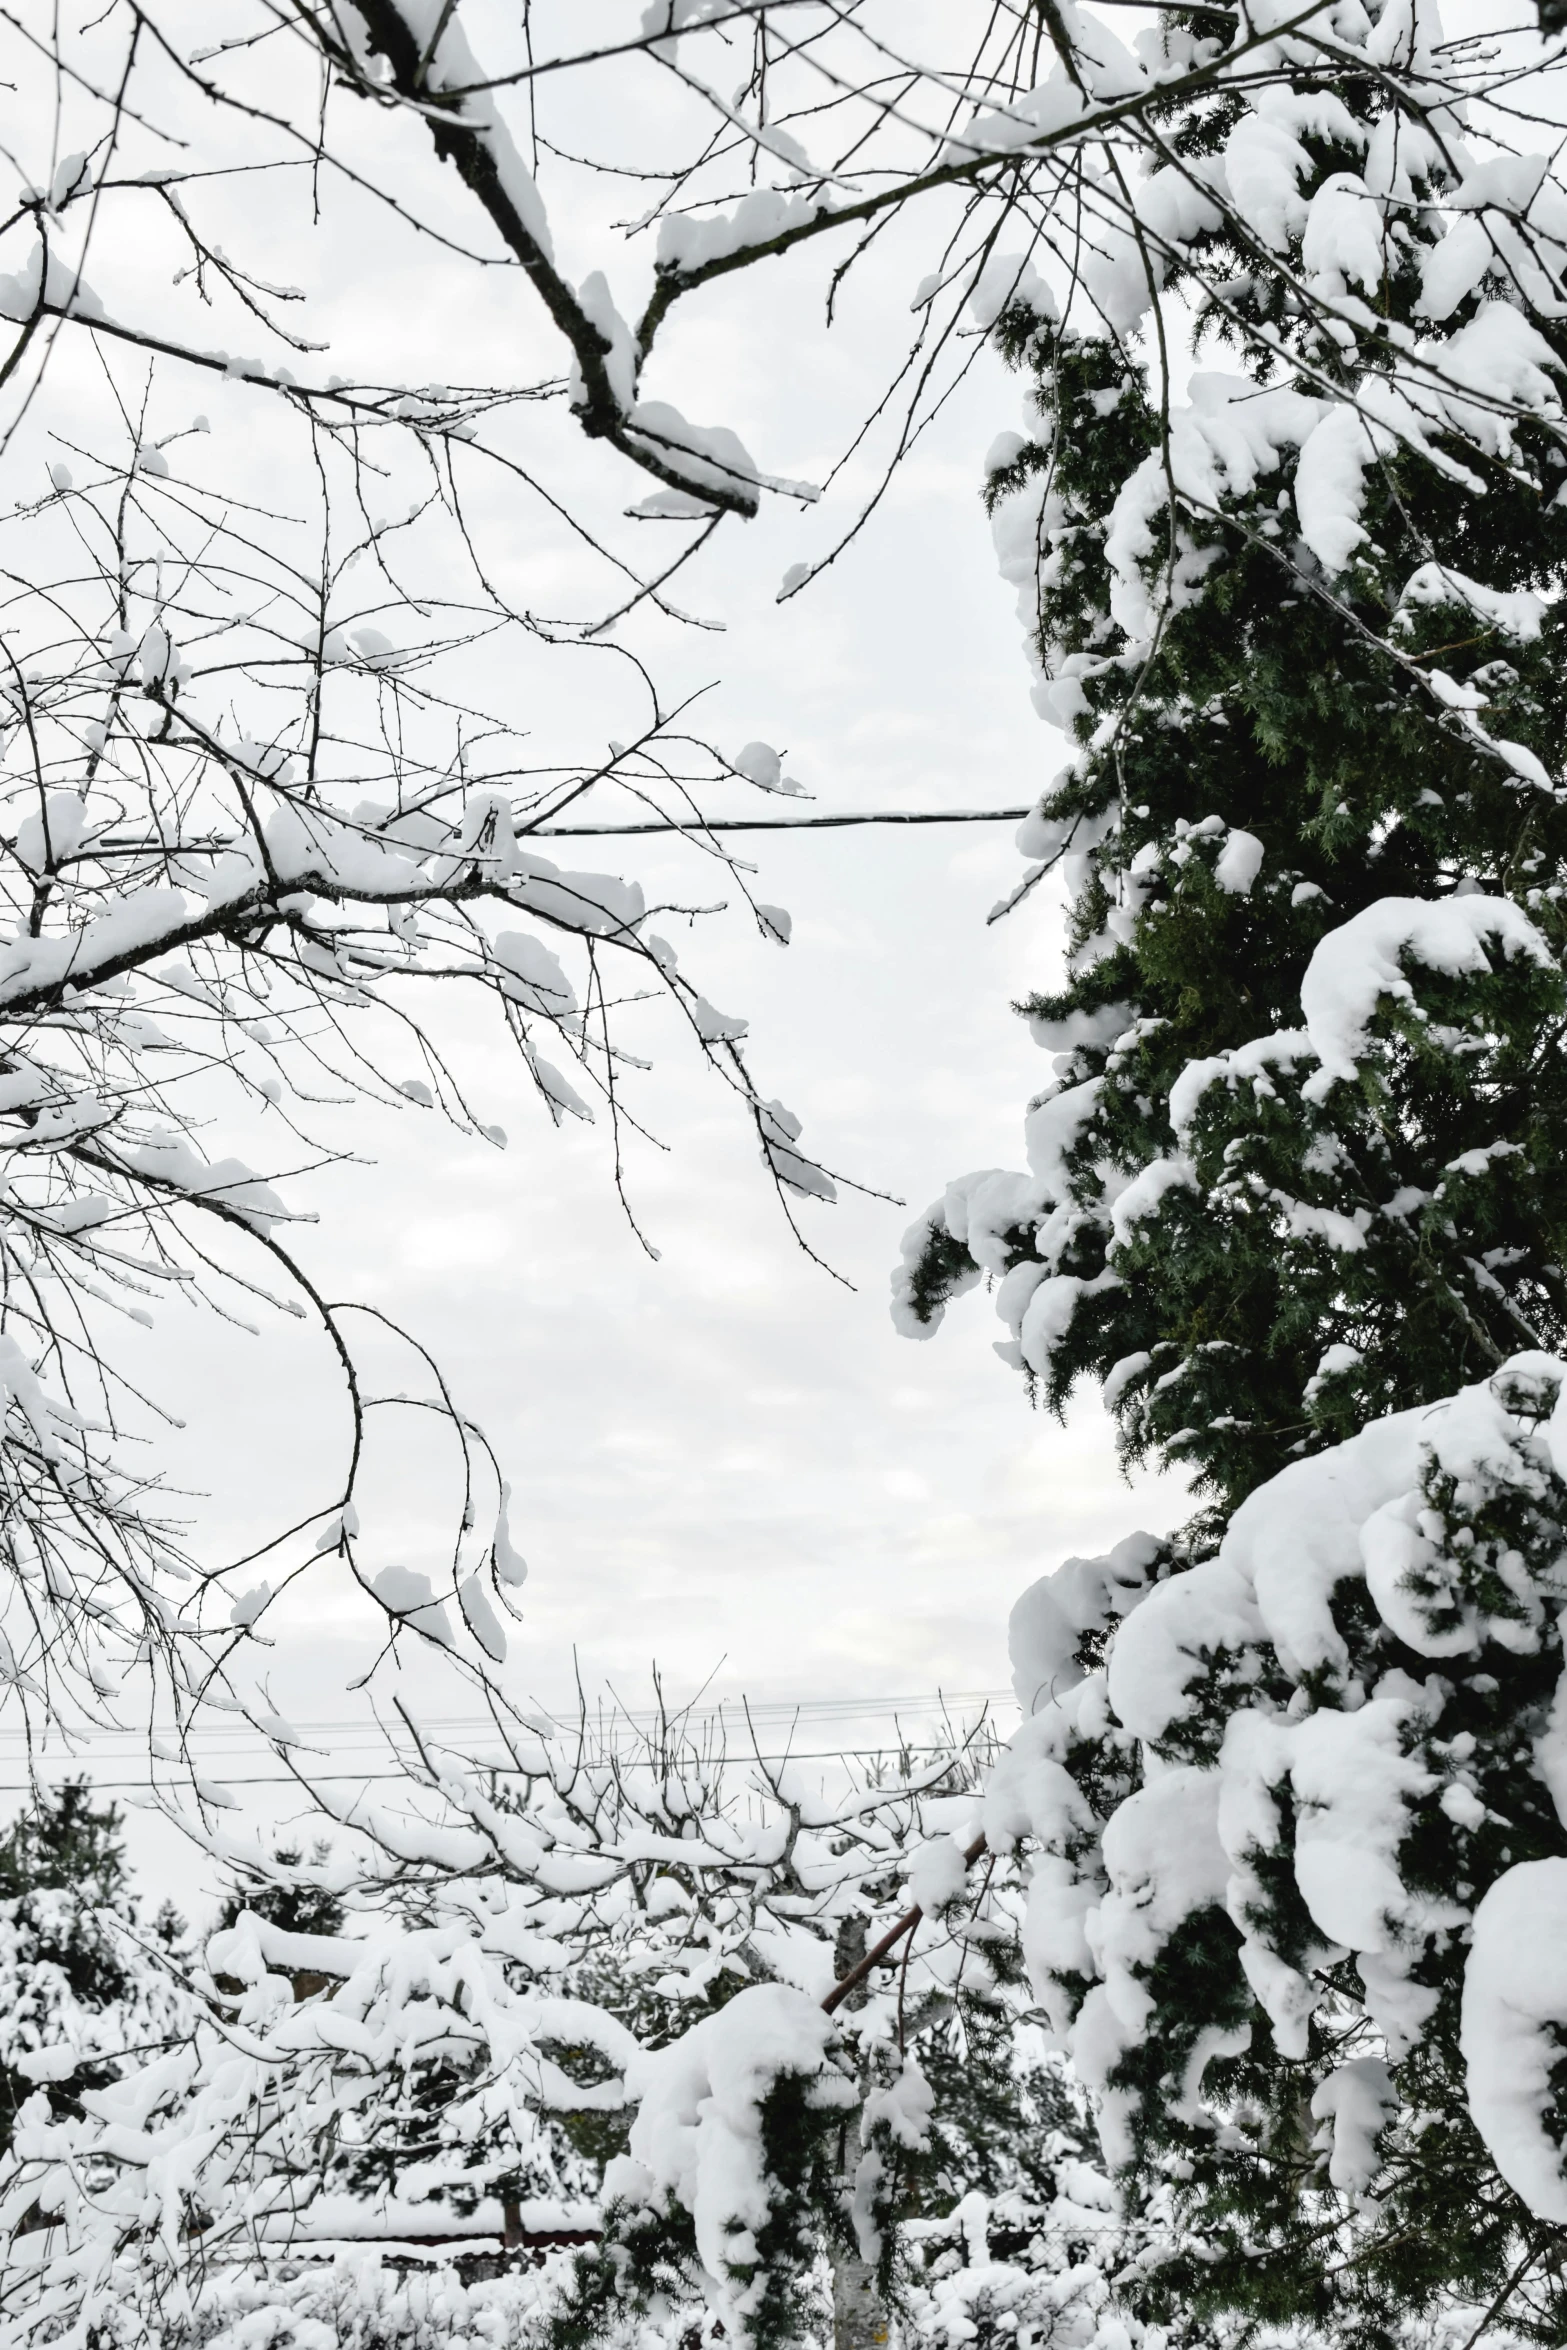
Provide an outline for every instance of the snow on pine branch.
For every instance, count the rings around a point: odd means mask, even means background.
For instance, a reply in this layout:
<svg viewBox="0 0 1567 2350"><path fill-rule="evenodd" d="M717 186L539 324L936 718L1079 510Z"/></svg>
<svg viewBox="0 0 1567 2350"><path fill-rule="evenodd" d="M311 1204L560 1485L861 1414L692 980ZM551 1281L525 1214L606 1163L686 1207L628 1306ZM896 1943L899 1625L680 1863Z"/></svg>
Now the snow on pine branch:
<svg viewBox="0 0 1567 2350"><path fill-rule="evenodd" d="M1029 1714L987 1789L985 1831L996 1850L1022 1835L1038 1843L1023 1934L1040 1995L1083 2077L1097 2088L1105 2153L1113 2165L1158 2164L1175 2144L1196 2149L1221 2124L1255 2150L1268 2143L1279 2093L1310 2109L1317 2175L1303 2190L1325 2221L1360 2210L1372 2235L1408 2224L1398 2174L1419 2194L1424 2134L1441 2115L1468 2113L1477 2157L1514 2197L1496 2212L1521 2234L1567 2213L1552 2086L1567 2009L1559 1957L1562 1910L1561 1614L1567 1374L1558 1358L1525 1352L1442 1403L1373 1420L1345 1443L1287 1469L1240 1505L1215 1553L1192 1564L1146 1536L1047 1576L1019 1601L1010 1631L1016 1688ZM1179 1988L1201 1961L1210 2004L1197 2010Z"/></svg>

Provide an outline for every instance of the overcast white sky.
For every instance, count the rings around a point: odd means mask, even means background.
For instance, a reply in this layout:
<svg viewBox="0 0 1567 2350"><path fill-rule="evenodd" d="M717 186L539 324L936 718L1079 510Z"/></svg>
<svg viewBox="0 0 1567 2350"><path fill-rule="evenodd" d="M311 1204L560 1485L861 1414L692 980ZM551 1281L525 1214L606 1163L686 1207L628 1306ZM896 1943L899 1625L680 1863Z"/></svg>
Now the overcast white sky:
<svg viewBox="0 0 1567 2350"><path fill-rule="evenodd" d="M553 1703L569 1691L573 1649L585 1678L640 1690L653 1660L685 1691L722 1666L716 1688L781 1699L1003 1686L1005 1613L1023 1584L1067 1553L1182 1514L1179 1490L1127 1493L1096 1409L1084 1407L1066 1430L1028 1409L1020 1383L989 1352L999 1328L983 1296L962 1301L934 1341L914 1346L892 1332L885 1295L902 1228L951 1176L978 1165L1018 1164L1022 1103L1048 1072L1008 1002L1054 969L1060 915L1043 895L993 929L983 917L1019 871L1010 826L832 832L748 840L761 895L792 910L794 943L779 953L738 920L714 923L682 957L715 1002L750 1017L753 1069L798 1112L827 1163L908 1203L857 1198L801 1211L805 1229L853 1290L813 1266L795 1247L734 1105L675 1035L643 1095L667 1152L632 1159L632 1201L662 1259L651 1265L617 1211L603 1132L572 1125L554 1135L486 1028L462 1052L477 1101L513 1138L499 1154L417 1114L369 1118L359 1139L376 1163L320 1179L321 1226L306 1248L337 1292L384 1304L430 1345L513 1472L515 1536L533 1566L515 1664L530 1691ZM910 468L876 537L782 615L769 598L783 564L765 548L731 593L719 738L761 733L788 747L790 767L826 807L1024 804L1058 751L1030 711L1009 596L995 576L974 483L991 428L1011 411L1010 387L992 379ZM192 1476L226 1497L221 1529L237 1548L281 1468L308 1456L318 1391L295 1370L300 1342L271 1334L229 1342L187 1382ZM352 1636L323 1581L308 1602L309 1633L279 1672L287 1712L319 1717L346 1674ZM625 844L650 895L691 892L689 857ZM575 852L618 866L609 843ZM410 1477L409 1510L429 1508Z"/></svg>
<svg viewBox="0 0 1567 2350"><path fill-rule="evenodd" d="M983 917L1020 871L1009 825L759 836L757 894L792 910L794 943L781 954L735 918L710 923L681 958L711 1000L750 1019L752 1069L805 1120L807 1140L830 1165L908 1204L856 1197L803 1215L813 1241L854 1287L836 1284L796 1249L733 1104L674 1035L641 1101L668 1151L633 1158L633 1201L662 1258L651 1265L617 1211L602 1131L552 1132L492 1034L475 1028L456 1048L484 1108L513 1138L500 1154L419 1114L366 1117L352 1139L370 1161L290 1188L323 1216L305 1251L329 1288L386 1306L428 1343L506 1461L516 1490L512 1532L531 1562L526 1625L512 1643L516 1686L554 1705L568 1700L574 1670L637 1701L656 1661L674 1691L809 1699L1003 1687L1006 1612L1023 1585L1067 1555L1185 1514L1179 1486L1121 1482L1101 1414L1085 1404L1064 1429L1034 1413L989 1348L999 1329L983 1296L963 1301L931 1344L898 1340L886 1315L887 1280L903 1227L951 1175L1020 1160L1022 1105L1049 1073L1007 1004L1057 969L1059 902L1044 892L996 929ZM987 355L907 462L872 529L802 599L774 604L783 570L841 529L867 476L852 469L822 509L776 508L727 532L684 598L727 622L725 636L651 632L640 641L669 678L716 683L707 711L717 741L772 740L821 808L1025 805L1050 778L1062 748L1032 714L1011 595L996 575L977 490L989 441L1018 418L1019 389ZM859 311L824 346L808 273L754 273L672 332L648 389L739 431L765 471L819 479L845 440L923 259L893 234ZM467 382L547 369L526 291L400 243L343 199L318 232L242 207L233 234L289 243L262 273L303 281L330 322L331 365ZM234 1550L325 1460L336 1409L318 1363L290 1331L216 1341L166 1325L146 1341L148 1363L190 1423L173 1471L210 1495L201 1513L211 1543ZM273 1691L294 1719L338 1720L367 1652L362 1614L325 1571L282 1630ZM249 488L270 482L265 403L238 386L184 384L168 375L159 394L169 423L207 408L214 454ZM615 728L593 669L562 655L539 685L541 723L591 749ZM689 900L690 855L638 841L573 853ZM554 563L522 507L497 516L521 577ZM615 500L641 489L613 455L572 445L562 461L583 482L599 467ZM416 1455L402 1465L411 1543L433 1504ZM75 415L68 375L48 421ZM133 291L141 255L119 255Z"/></svg>

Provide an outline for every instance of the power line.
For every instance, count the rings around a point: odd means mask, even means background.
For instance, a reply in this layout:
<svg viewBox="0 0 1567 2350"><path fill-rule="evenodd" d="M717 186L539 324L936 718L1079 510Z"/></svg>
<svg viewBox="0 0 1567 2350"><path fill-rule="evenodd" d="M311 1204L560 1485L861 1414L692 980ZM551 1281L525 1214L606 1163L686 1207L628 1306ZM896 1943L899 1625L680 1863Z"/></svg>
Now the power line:
<svg viewBox="0 0 1567 2350"><path fill-rule="evenodd" d="M949 1742L932 1743L908 1741L891 1746L857 1746L807 1751L794 1750L757 1755L746 1751L725 1759L737 1765L746 1763L777 1764L813 1761L870 1761L899 1756L955 1754L960 1750ZM301 1771L300 1775L285 1772L254 1774L225 1773L217 1783L224 1788L265 1785L302 1786L329 1782L421 1784L408 1771L328 1770ZM146 1778L107 1779L93 1776L93 1789L109 1792L170 1792L184 1787L185 1780L174 1777L161 1782ZM518 1767L510 1756L462 1758L471 1768L505 1770ZM33 1793L33 1783L0 1783L0 1795Z"/></svg>
<svg viewBox="0 0 1567 2350"><path fill-rule="evenodd" d="M589 1711L586 1721L654 1725L664 1718L673 1727L752 1722L895 1716L903 1712L1014 1703L1012 1690L993 1688L894 1693L883 1696L756 1700L725 1698L686 1706L632 1707L617 1704ZM80 1760L94 1743L111 1740L145 1741L149 1728L154 1735L176 1736L178 1726L169 1720L150 1724L82 1731L80 1751L60 1756L62 1765ZM380 1742L374 1719L360 1715L349 1717L298 1717L301 1736L346 1732ZM487 1713L420 1716L419 1727L429 1734L478 1731L494 1727ZM264 1738L249 1720L207 1721L193 1735L203 1740ZM540 1703L534 1717L564 1732L576 1728L577 1709L558 1714ZM21 1726L0 1725L0 1740L25 1738L28 1733Z"/></svg>
<svg viewBox="0 0 1567 2350"><path fill-rule="evenodd" d="M908 1694L872 1699L839 1698L756 1701L747 1709L734 1698L667 1712L662 1716L677 1739L704 1731L739 1735L742 1743L726 1758L731 1764L875 1761L902 1755L934 1755L951 1752L961 1740L902 1739L893 1744L847 1743L827 1749L792 1749L755 1753L743 1743L746 1730L810 1722L826 1729L858 1719L878 1720L942 1710L986 1709L1015 1702L1009 1690L969 1690ZM145 1745L147 1729L101 1730L85 1738L75 1752L38 1755L34 1781L0 1783L0 1797L30 1794L40 1780L82 1771L103 1793L175 1791L186 1783L184 1772L209 1777L225 1788L333 1783L411 1783L406 1768L319 1768L236 1773L225 1764L250 1759L242 1749L266 1753L265 1734L248 1722L206 1724L193 1735L183 1762L166 1756L170 1777L104 1777L94 1767L94 1746L105 1763L125 1763L124 1741ZM316 1750L328 1766L367 1750L377 1758L398 1752L391 1739L362 1717L302 1720L295 1726L301 1747ZM482 1714L429 1717L418 1726L450 1754L454 1738L494 1732L494 1723ZM661 1718L657 1708L615 1708L586 1716L587 1734L603 1731L613 1745L615 1731L655 1726ZM514 1756L463 1755L460 1759L475 1769L516 1769ZM579 1724L576 1714L555 1719L556 1732L568 1740ZM4 1741L26 1733L0 1726L0 1752ZM175 1725L153 1725L154 1734L171 1735ZM330 1736L330 1750L314 1745Z"/></svg>
<svg viewBox="0 0 1567 2350"><path fill-rule="evenodd" d="M525 837L550 837L688 833L783 832L796 829L839 828L852 826L975 823L1019 821L1033 812L1031 807L983 810L854 812L791 818L755 818L676 820L649 820L624 823L544 824Z"/></svg>

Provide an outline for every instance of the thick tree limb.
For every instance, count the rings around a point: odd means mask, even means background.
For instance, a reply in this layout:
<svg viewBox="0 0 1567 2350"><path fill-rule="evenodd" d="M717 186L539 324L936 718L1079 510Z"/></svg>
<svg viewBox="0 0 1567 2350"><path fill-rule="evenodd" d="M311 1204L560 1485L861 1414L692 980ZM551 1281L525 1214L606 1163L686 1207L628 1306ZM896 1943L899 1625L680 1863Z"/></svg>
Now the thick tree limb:
<svg viewBox="0 0 1567 2350"><path fill-rule="evenodd" d="M847 1974L836 1983L821 2002L823 2012L834 2013L849 1994L875 1967L883 1962L904 1938L912 1933L925 1913L917 1903L908 1910ZM986 1839L982 1832L965 1850L963 1856L965 1869L973 1865L986 1849Z"/></svg>

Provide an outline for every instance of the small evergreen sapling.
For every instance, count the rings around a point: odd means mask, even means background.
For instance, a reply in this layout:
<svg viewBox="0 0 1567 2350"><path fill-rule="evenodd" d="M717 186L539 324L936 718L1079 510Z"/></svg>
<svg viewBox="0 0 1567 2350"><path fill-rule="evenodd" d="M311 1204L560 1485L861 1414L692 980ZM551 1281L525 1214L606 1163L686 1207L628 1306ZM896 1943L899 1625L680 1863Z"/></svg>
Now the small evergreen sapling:
<svg viewBox="0 0 1567 2350"><path fill-rule="evenodd" d="M20 2109L40 2094L53 2111L80 2114L82 2094L114 2079L128 2060L144 2061L179 2025L178 1963L184 1938L184 1925L167 1903L151 1922L143 1919L131 1888L117 1805L95 1803L88 1780L67 1780L56 1790L39 1787L0 1840L0 2150L10 2146Z"/></svg>

